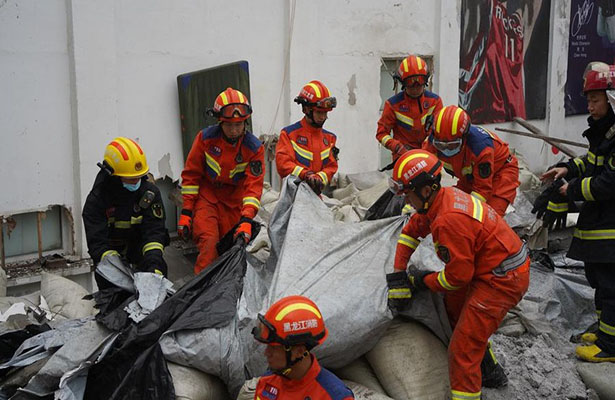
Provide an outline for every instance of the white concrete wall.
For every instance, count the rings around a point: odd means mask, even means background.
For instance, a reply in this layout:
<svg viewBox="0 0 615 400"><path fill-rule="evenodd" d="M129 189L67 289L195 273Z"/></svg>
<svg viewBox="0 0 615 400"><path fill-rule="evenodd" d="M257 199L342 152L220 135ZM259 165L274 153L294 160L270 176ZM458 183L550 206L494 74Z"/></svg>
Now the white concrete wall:
<svg viewBox="0 0 615 400"><path fill-rule="evenodd" d="M374 137L379 107L380 57L402 57L411 52L434 56L434 88L448 105L457 101L460 1L381 0L332 1L328 0L185 0L181 1L159 0L0 0L0 125L2 141L0 148L0 214L36 208L55 203L68 205L78 217L93 180L106 143L118 135L137 137L146 151L151 170L157 178L165 172L178 180L183 166L182 161L176 75L242 59L249 61L255 134L272 133L301 117L299 106L291 102L303 84L312 79L321 79L339 100L325 127L338 134L341 151L340 170L344 172L368 171L378 167L377 143ZM564 118L563 95L566 73L568 25L570 1L552 2L552 29L547 120L534 123L554 136L578 139L585 124L585 117ZM554 160L548 149L535 140L501 135L525 155L536 171ZM76 219L78 248L82 248L80 218Z"/></svg>

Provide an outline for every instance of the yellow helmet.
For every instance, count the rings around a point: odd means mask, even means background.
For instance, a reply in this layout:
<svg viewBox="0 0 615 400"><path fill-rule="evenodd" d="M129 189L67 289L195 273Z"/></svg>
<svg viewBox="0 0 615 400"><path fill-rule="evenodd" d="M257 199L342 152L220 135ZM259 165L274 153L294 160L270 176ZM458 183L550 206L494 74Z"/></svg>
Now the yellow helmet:
<svg viewBox="0 0 615 400"><path fill-rule="evenodd" d="M110 142L106 147L104 157L104 161L112 170L112 175L129 178L138 178L144 176L149 170L145 154L139 144L131 139L123 137L117 137Z"/></svg>

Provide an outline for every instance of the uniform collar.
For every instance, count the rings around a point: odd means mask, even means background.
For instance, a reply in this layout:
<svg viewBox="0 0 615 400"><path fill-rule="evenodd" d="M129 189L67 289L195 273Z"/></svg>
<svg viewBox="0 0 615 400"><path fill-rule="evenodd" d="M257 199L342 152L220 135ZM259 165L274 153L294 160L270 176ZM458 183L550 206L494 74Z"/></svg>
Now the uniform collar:
<svg viewBox="0 0 615 400"><path fill-rule="evenodd" d="M322 132L322 128L313 127L307 120L305 116L300 122L303 128L309 132L311 134L319 134Z"/></svg>
<svg viewBox="0 0 615 400"><path fill-rule="evenodd" d="M314 381L321 371L321 368L316 358L311 354L312 364L306 374L300 379L282 379L283 386L290 390L298 390L310 384Z"/></svg>
<svg viewBox="0 0 615 400"><path fill-rule="evenodd" d="M426 214L429 220L432 221L437 217L438 211L441 206L443 202L445 188L441 187L435 197L432 203L433 204L430 204Z"/></svg>

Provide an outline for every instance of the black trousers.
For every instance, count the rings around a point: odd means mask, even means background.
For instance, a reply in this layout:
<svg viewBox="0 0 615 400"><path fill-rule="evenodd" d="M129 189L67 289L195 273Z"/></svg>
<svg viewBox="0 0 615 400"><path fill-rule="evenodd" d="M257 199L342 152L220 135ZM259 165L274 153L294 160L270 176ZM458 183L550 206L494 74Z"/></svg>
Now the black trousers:
<svg viewBox="0 0 615 400"><path fill-rule="evenodd" d="M608 353L615 354L615 263L585 263L585 275L591 287L595 289L595 305L596 309L600 314L600 328L597 335L599 340L595 344L604 351Z"/></svg>

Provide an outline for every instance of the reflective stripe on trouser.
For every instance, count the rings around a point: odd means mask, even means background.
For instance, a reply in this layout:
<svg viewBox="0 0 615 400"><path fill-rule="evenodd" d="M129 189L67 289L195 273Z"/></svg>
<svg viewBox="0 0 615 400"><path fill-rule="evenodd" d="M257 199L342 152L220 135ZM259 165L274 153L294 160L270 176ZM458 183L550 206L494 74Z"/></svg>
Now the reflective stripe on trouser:
<svg viewBox="0 0 615 400"><path fill-rule="evenodd" d="M595 301L596 309L600 310L599 319L599 328L597 334L598 339L595 343L599 348L608 353L615 353L615 263L585 263L585 273L590 286L595 289Z"/></svg>
<svg viewBox="0 0 615 400"><path fill-rule="evenodd" d="M504 276L499 276L488 274L472 281L467 287L445 294L445 303L450 322L454 329L448 348L449 372L451 387L454 397L456 393L481 393L481 375L480 364L485 353L490 336L496 331L507 312L519 302L527 290L529 283L529 257L523 266L509 272Z"/></svg>
<svg viewBox="0 0 615 400"><path fill-rule="evenodd" d="M195 206L193 220L193 236L199 252L194 269L196 275L205 268L218 257L216 246L221 237L229 231L240 219L240 207L230 208L225 205L221 202L215 203L211 203L202 197L199 197Z"/></svg>

